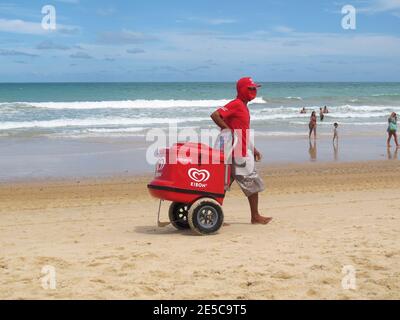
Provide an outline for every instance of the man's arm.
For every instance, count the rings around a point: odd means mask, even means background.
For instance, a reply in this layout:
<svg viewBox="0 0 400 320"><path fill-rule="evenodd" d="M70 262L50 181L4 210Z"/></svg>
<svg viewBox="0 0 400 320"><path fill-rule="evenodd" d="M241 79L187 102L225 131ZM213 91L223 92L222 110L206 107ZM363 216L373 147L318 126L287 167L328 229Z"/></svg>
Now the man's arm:
<svg viewBox="0 0 400 320"><path fill-rule="evenodd" d="M216 124L218 126L223 130L226 129L230 129L229 127L226 123L221 116L218 111L216 111L211 115L211 118Z"/></svg>
<svg viewBox="0 0 400 320"><path fill-rule="evenodd" d="M249 141L249 149L254 151L254 157L256 161L256 162L260 162L261 161L263 156L262 155L256 148L253 144L252 141Z"/></svg>

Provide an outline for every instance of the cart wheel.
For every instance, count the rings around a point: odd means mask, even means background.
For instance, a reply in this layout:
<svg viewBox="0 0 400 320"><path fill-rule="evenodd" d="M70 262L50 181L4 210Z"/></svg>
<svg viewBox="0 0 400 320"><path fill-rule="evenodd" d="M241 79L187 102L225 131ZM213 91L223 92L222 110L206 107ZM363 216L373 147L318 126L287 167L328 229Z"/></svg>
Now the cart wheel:
<svg viewBox="0 0 400 320"><path fill-rule="evenodd" d="M186 204L181 203L173 202L170 207L169 210L169 218L171 223L176 229L181 230L189 229L190 227L188 221L188 205Z"/></svg>
<svg viewBox="0 0 400 320"><path fill-rule="evenodd" d="M223 211L221 207L218 202L213 199L209 198L203 198L198 200L190 207L188 217L188 221L191 229L198 234L203 235L207 235L212 234L218 231L221 227L223 223L224 218Z"/></svg>

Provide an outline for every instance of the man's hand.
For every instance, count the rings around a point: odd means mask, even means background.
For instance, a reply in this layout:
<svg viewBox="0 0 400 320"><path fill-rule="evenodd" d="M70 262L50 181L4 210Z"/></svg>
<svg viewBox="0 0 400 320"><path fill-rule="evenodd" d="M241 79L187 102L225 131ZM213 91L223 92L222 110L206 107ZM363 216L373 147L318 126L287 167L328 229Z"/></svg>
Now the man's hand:
<svg viewBox="0 0 400 320"><path fill-rule="evenodd" d="M256 149L254 149L254 157L256 162L260 162L262 158L262 154Z"/></svg>
<svg viewBox="0 0 400 320"><path fill-rule="evenodd" d="M230 129L228 125L225 122L221 116L218 111L216 111L211 115L211 119L223 130L226 129Z"/></svg>

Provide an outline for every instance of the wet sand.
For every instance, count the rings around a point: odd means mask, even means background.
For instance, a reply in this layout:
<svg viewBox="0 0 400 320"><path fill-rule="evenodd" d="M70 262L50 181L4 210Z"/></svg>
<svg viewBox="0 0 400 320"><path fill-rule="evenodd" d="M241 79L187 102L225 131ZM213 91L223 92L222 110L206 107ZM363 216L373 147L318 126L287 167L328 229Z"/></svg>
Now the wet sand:
<svg viewBox="0 0 400 320"><path fill-rule="evenodd" d="M149 197L146 188L149 176L102 179L73 179L48 182L0 183L0 285L0 298L9 299L227 299L400 299L400 249L399 242L400 220L400 175L398 161L374 161L345 163L311 163L262 167L262 171L268 190L262 194L260 208L263 213L275 217L269 226L250 226L247 202L237 186L228 194L224 207L226 221L232 225L224 228L217 234L209 237L194 236L190 231L181 232L169 227L162 229L155 227L157 201ZM356 270L356 290L347 290L342 287L342 267L350 264ZM56 290L44 290L41 284L43 266L53 266L56 272ZM166 203L163 208L163 219L167 220Z"/></svg>
<svg viewBox="0 0 400 320"><path fill-rule="evenodd" d="M41 137L28 139L16 138L0 139L0 182L23 181L40 179L89 178L123 176L135 174L150 173L154 172L154 165L147 164L146 157L146 151L150 143L146 142L144 137L73 139L58 139ZM290 137L257 137L256 142L257 147L263 154L263 164L267 165L315 162L342 162L393 159L399 159L398 152L393 147L389 153L386 147L386 137L370 135L362 136L341 136L338 148L333 147L331 136L322 135L314 145L314 141L310 146L308 136Z"/></svg>

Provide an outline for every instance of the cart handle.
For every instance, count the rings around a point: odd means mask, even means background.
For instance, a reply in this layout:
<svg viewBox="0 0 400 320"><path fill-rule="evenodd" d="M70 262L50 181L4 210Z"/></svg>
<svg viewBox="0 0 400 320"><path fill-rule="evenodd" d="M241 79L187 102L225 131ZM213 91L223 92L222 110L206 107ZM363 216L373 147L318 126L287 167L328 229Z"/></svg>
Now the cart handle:
<svg viewBox="0 0 400 320"><path fill-rule="evenodd" d="M225 174L224 175L224 188L225 192L230 190L229 171L233 161L233 156L232 158L233 151L236 147L238 142L238 138L236 132L229 131L225 130L223 130L220 134L217 139L217 144L219 141L219 147L223 150L220 150L224 152ZM231 139L232 138L233 138L233 142L229 154L227 158L225 158L225 141L224 137L227 136L228 131ZM223 146L221 145L222 141L224 142Z"/></svg>

